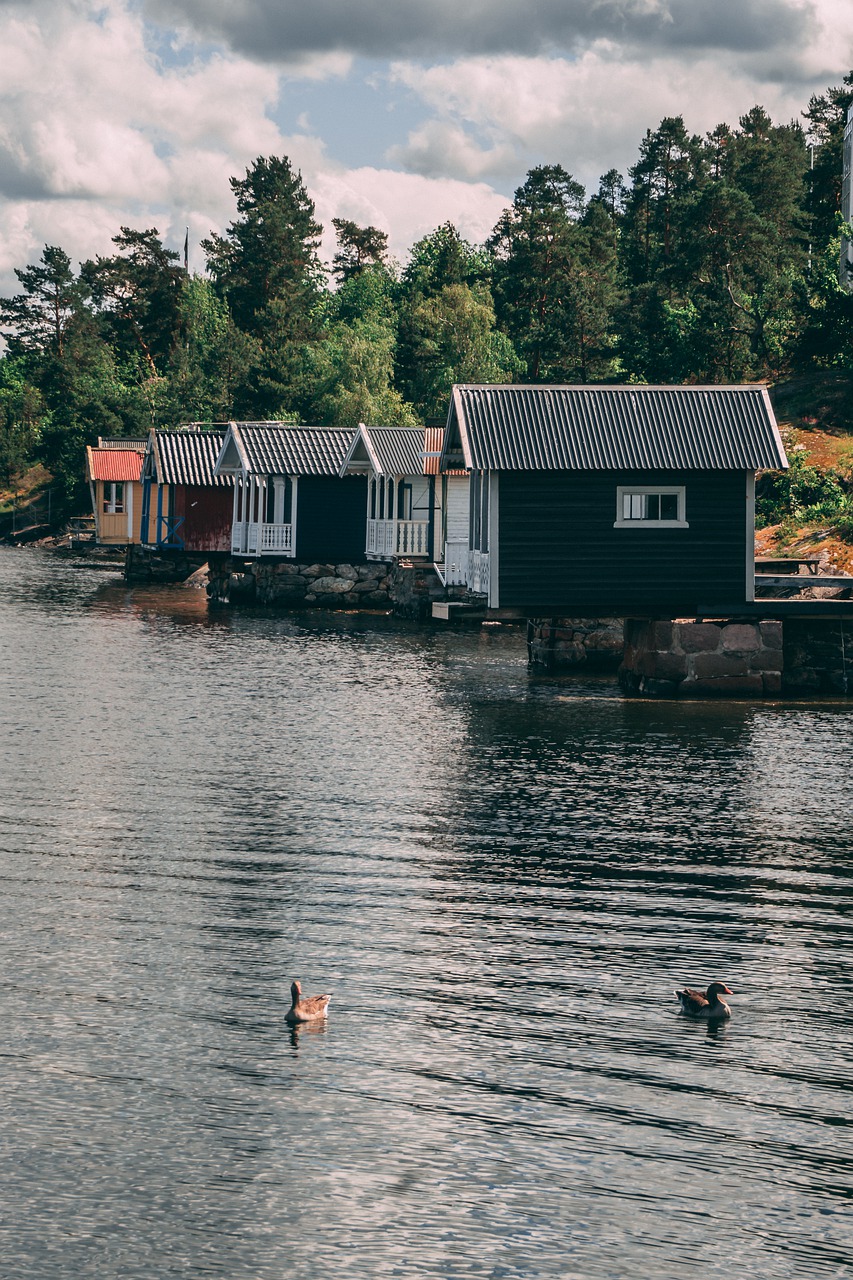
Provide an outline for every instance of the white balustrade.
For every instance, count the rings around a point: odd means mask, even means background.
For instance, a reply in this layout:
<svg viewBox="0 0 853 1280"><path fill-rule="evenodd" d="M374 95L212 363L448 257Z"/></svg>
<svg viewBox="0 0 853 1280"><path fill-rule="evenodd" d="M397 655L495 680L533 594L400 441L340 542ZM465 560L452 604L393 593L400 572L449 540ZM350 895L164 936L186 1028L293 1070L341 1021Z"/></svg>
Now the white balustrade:
<svg viewBox="0 0 853 1280"><path fill-rule="evenodd" d="M425 556L429 554L429 523L422 521L396 521L396 554L403 556Z"/></svg>
<svg viewBox="0 0 853 1280"><path fill-rule="evenodd" d="M266 523L259 526L260 532L260 553L281 554L291 555L293 548L292 534L293 528L292 524L272 524Z"/></svg>
<svg viewBox="0 0 853 1280"><path fill-rule="evenodd" d="M488 595L490 580L490 562L489 553L477 550L471 550L470 554L468 584L471 591L478 594Z"/></svg>
<svg viewBox="0 0 853 1280"><path fill-rule="evenodd" d="M237 522L232 525L231 544L232 555L278 555L293 556L293 524L275 524L252 522Z"/></svg>

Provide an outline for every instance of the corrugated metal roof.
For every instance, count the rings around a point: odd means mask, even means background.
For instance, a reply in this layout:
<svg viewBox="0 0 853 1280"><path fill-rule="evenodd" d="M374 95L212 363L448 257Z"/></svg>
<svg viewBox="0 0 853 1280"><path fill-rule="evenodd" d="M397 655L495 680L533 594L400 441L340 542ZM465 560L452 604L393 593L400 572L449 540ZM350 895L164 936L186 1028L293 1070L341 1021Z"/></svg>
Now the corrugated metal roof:
<svg viewBox="0 0 853 1280"><path fill-rule="evenodd" d="M89 446L87 450L90 479L112 482L131 482L140 480L144 455L142 450L93 447Z"/></svg>
<svg viewBox="0 0 853 1280"><path fill-rule="evenodd" d="M213 471L225 437L225 432L194 430L156 430L156 446L158 452L160 468L159 481L164 484L177 484L221 487L233 484L232 477L214 476Z"/></svg>
<svg viewBox="0 0 853 1280"><path fill-rule="evenodd" d="M424 464L425 434L423 428L391 427L371 427L363 428L369 442L369 446L379 465L379 474L387 476L419 476L424 474Z"/></svg>
<svg viewBox="0 0 853 1280"><path fill-rule="evenodd" d="M429 427L425 428L425 443L424 474L436 476L439 472L439 464L444 436L444 427Z"/></svg>
<svg viewBox="0 0 853 1280"><path fill-rule="evenodd" d="M760 386L571 386L459 385L454 386L443 463L458 464L460 444L466 467L485 470L642 470L651 469L754 470L787 467L787 461L766 389Z"/></svg>
<svg viewBox="0 0 853 1280"><path fill-rule="evenodd" d="M262 423L231 423L231 431L246 463L249 473L261 475L338 475L353 438L353 430L346 428L330 428Z"/></svg>

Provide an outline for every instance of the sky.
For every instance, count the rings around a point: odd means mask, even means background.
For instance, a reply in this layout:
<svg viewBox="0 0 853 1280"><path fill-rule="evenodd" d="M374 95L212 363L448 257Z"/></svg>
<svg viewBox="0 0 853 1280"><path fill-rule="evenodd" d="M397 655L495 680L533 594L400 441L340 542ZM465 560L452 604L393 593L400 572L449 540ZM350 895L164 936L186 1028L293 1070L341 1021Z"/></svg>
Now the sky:
<svg viewBox="0 0 853 1280"><path fill-rule="evenodd" d="M853 65L853 3L846 0L382 0L0 0L0 295L17 291L13 269L37 261L45 244L60 245L75 262L109 251L119 226L157 227L168 247L181 250L189 227L190 269L203 270L202 237L225 229L235 213L229 177L242 176L258 155L286 155L300 171L326 231L322 252L333 250L333 216L383 228L401 262L415 240L449 219L472 241L483 241L532 165L559 162L593 193L602 173L634 164L643 134L667 115L682 114L690 131L703 133L761 103L777 123L797 118L812 95L840 82Z"/></svg>

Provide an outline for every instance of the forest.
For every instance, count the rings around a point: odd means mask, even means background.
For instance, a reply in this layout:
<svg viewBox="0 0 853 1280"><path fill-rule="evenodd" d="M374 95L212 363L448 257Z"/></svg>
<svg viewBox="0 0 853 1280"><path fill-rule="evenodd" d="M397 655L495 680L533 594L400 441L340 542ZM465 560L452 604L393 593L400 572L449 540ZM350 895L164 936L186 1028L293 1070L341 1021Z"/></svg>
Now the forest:
<svg viewBox="0 0 853 1280"><path fill-rule="evenodd" d="M775 125L761 106L702 137L689 134L681 117L667 118L645 135L627 176L610 169L591 195L558 163L533 167L484 244L469 244L449 222L417 241L402 265L391 259L385 232L335 217L337 251L328 270L317 255L322 231L303 180L286 157L259 157L232 185L237 213L225 232L202 241L206 272L189 274L179 254L166 248L156 228L118 228L110 255L74 265L61 246L47 245L38 261L15 270L21 291L0 301L0 328L6 344L0 364L0 476L9 484L36 462L51 474L56 513L80 510L84 445L101 435L143 437L151 426L270 419L318 424L411 424L444 418L453 382L622 383L772 382L820 370L853 370L853 298L838 286L843 129L853 93L853 71L837 86L811 98L801 120Z"/></svg>

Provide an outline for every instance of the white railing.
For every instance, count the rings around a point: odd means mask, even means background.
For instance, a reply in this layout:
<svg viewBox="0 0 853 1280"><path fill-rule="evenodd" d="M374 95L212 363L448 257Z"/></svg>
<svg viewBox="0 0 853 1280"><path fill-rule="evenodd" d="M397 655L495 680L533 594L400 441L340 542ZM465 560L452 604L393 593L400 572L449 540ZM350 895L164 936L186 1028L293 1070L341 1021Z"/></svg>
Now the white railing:
<svg viewBox="0 0 853 1280"><path fill-rule="evenodd" d="M468 585L472 592L488 596L490 581L490 562L489 553L477 550L470 550L469 557Z"/></svg>
<svg viewBox="0 0 853 1280"><path fill-rule="evenodd" d="M429 554L429 523L422 521L398 521L396 523L396 554L404 556L425 556Z"/></svg>
<svg viewBox="0 0 853 1280"><path fill-rule="evenodd" d="M367 519L366 554L388 559L398 556L427 556L429 552L429 523L423 521L379 520Z"/></svg>
<svg viewBox="0 0 853 1280"><path fill-rule="evenodd" d="M293 555L293 524L272 524L253 522L239 522L232 525L231 544L232 555Z"/></svg>
<svg viewBox="0 0 853 1280"><path fill-rule="evenodd" d="M279 554L291 555L293 551L293 542L292 537L293 527L291 523L286 524L260 524L260 553Z"/></svg>
<svg viewBox="0 0 853 1280"><path fill-rule="evenodd" d="M447 585L467 585L469 566L469 552L467 542L459 541L446 541L445 546L444 571L444 580Z"/></svg>

